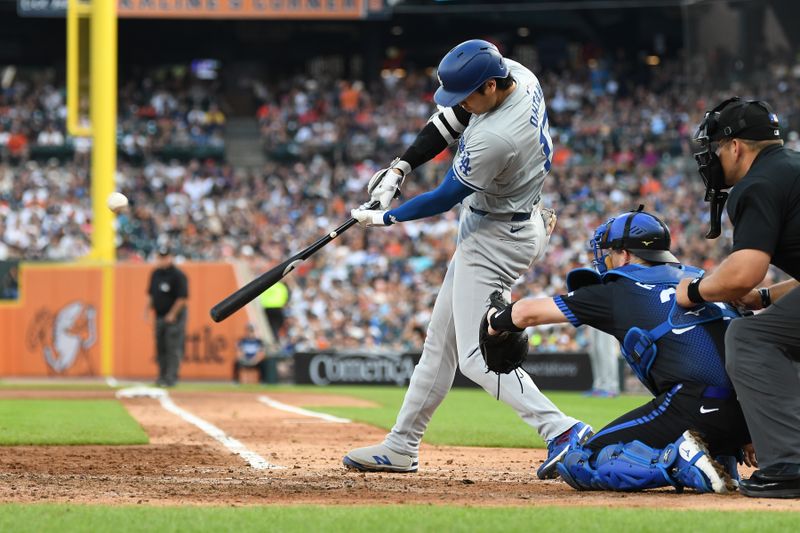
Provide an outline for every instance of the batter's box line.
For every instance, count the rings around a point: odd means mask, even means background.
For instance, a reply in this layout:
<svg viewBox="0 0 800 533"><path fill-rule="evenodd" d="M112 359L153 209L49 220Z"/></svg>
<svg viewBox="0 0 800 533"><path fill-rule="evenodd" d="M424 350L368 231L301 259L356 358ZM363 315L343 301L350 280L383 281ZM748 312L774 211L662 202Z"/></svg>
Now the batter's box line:
<svg viewBox="0 0 800 533"><path fill-rule="evenodd" d="M272 408L304 416L320 419L327 422L336 423L351 423L351 419L337 417L335 416L323 413L319 413L290 405L274 400L266 396L262 395L258 397L258 401Z"/></svg>
<svg viewBox="0 0 800 533"><path fill-rule="evenodd" d="M253 468L259 470L275 470L286 469L286 467L270 463L256 453L250 450L240 441L226 434L223 430L186 410L176 405L165 390L151 387L135 387L117 391L116 396L120 398L149 397L158 399L164 409L176 415L185 421L197 427L224 446L231 452L240 456Z"/></svg>

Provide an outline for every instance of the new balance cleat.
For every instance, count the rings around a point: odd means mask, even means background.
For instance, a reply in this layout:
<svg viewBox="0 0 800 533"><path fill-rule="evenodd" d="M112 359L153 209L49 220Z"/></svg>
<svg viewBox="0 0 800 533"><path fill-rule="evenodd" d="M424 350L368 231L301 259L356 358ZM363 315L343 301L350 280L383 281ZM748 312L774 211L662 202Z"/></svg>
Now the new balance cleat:
<svg viewBox="0 0 800 533"><path fill-rule="evenodd" d="M343 459L344 466L351 469L368 472L389 472L410 473L417 472L418 466L418 458L414 456L394 452L383 444L354 449L347 454Z"/></svg>
<svg viewBox="0 0 800 533"><path fill-rule="evenodd" d="M592 427L582 422L578 422L569 429L547 443L548 454L547 457L541 466L537 469L537 475L539 479L552 479L558 477L556 466L563 458L568 451L573 447L585 443L593 434Z"/></svg>

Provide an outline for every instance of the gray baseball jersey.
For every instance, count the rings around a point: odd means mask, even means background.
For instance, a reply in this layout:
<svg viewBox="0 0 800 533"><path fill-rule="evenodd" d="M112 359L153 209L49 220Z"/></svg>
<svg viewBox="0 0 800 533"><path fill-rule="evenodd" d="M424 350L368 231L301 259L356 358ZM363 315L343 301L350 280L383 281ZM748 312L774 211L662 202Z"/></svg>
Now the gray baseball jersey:
<svg viewBox="0 0 800 533"><path fill-rule="evenodd" d="M396 452L416 456L424 432L434 412L451 387L456 369L510 406L546 440L553 439L576 424L577 420L563 414L536 386L529 375L522 370L499 376L489 373L478 349L478 331L481 318L487 307L490 293L501 288L509 299L511 286L543 252L547 245L545 226L537 204L544 178L550 166L551 145L542 90L535 76L520 64L506 60L517 85L498 108L481 115L473 115L461 138L453 167L457 178L475 191L462 203L488 213L483 216L468 208L461 210L457 247L436 300L419 364L415 369L395 425L384 441L385 446ZM509 213L533 213L530 217L518 215L512 219Z"/></svg>
<svg viewBox="0 0 800 533"><path fill-rule="evenodd" d="M506 59L510 72L517 83L517 87L496 110L480 115L473 115L459 142L453 165L454 174L463 184L476 191L465 200L465 205L493 213L531 212L541 193L544 179L549 170L552 156L552 142L549 132L546 109L541 85L534 74L519 63Z"/></svg>

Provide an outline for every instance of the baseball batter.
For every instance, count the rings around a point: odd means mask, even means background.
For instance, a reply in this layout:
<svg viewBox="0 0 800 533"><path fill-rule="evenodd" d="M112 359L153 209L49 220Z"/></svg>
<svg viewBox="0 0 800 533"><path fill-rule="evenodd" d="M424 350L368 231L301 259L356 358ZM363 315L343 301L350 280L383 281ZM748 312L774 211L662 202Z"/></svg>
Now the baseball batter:
<svg viewBox="0 0 800 533"><path fill-rule="evenodd" d="M540 392L528 374L522 371L500 375L488 373L478 347L478 327L492 291L502 290L508 298L512 284L545 251L552 226L546 222L539 202L543 184L551 165L552 145L542 88L534 74L518 63L503 58L493 44L480 40L469 40L453 48L442 60L437 71L441 86L433 97L442 111L434 115L403 156L370 179L371 202L380 202L380 209L368 209L366 204L351 212L363 226L384 226L439 214L462 203L457 244L436 301L420 361L413 375L396 423L382 444L352 450L342 460L347 467L368 471L417 472L418 448L427 424L452 385L457 365L463 374L512 407L526 423L534 427L548 443L548 457L537 472L540 478L556 477L555 465L572 443L581 442L591 434L591 427L565 415ZM452 166L437 189L418 196L396 208L387 210L404 176L458 139L458 149Z"/></svg>

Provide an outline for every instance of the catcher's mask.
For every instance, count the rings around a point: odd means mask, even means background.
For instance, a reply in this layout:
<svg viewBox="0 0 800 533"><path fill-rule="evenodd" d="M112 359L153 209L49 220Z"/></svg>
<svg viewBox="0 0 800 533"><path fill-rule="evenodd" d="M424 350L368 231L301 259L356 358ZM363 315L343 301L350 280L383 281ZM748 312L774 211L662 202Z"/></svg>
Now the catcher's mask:
<svg viewBox="0 0 800 533"><path fill-rule="evenodd" d="M754 140L780 140L780 128L777 116L766 102L743 100L737 96L724 101L706 113L694 137L694 141L700 145L700 151L694 154L698 169L706 187L705 201L710 203L710 228L705 237L709 239L717 238L721 232L721 216L728 194L725 190L730 187L725 181L724 172L717 152L720 142L724 139L740 138Z"/></svg>
<svg viewBox="0 0 800 533"><path fill-rule="evenodd" d="M610 219L596 229L592 238L589 243L594 255L593 265L599 273L603 274L613 268L610 257L603 251L608 249L619 250L626 250L647 261L658 263L679 263L677 259L670 251L671 239L669 229L658 217L643 211L644 206L640 205L637 209Z"/></svg>

